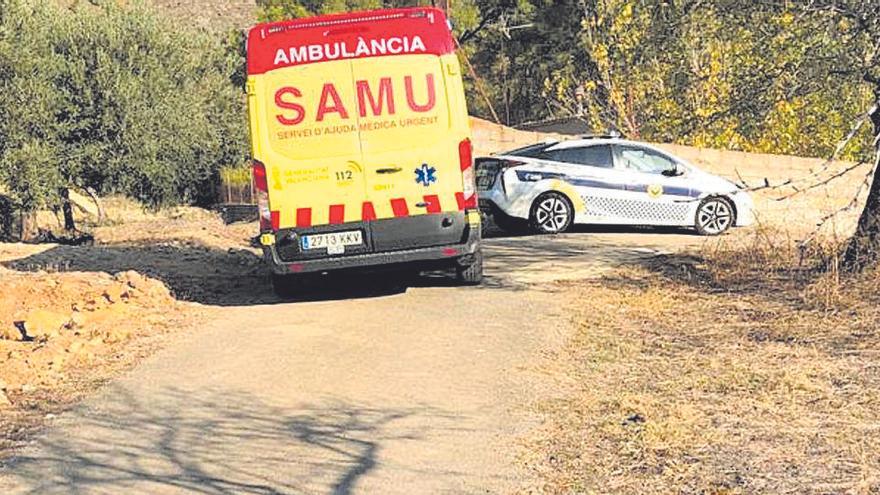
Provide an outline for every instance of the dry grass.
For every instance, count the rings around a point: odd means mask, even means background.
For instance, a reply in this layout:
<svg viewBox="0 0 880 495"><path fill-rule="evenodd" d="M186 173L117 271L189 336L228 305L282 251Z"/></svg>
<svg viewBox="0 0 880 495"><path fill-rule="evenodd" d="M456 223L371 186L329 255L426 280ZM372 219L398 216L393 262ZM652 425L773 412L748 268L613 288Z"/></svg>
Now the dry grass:
<svg viewBox="0 0 880 495"><path fill-rule="evenodd" d="M103 245L149 245L198 246L224 250L232 246L239 247L248 247L249 239L259 229L253 224L240 223L226 226L217 212L195 207L183 206L167 208L153 211L134 201L123 197L115 196L103 199L103 204L107 218L100 224L94 223L94 219L86 218L79 220L85 231L94 234L96 243Z"/></svg>
<svg viewBox="0 0 880 495"><path fill-rule="evenodd" d="M569 397L542 405L548 421L534 447L538 454L529 461L546 483L536 491L564 493L880 493L880 331L880 281L875 273L852 279L808 269L817 263L817 252L803 254L787 239L760 232L745 241L713 245L698 256L669 257L649 266L626 269L603 280L574 286L579 330L561 359Z"/></svg>

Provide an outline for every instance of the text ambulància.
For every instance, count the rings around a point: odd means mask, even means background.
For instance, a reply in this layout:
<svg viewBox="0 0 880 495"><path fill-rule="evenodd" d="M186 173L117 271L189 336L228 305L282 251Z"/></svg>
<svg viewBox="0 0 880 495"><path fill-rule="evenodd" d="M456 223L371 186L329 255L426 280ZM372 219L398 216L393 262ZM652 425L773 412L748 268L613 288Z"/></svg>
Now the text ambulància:
<svg viewBox="0 0 880 495"><path fill-rule="evenodd" d="M411 37L393 37L367 40L360 37L356 43L348 43L341 41L330 43L293 46L286 49L278 48L274 60L275 66L303 63L384 55L389 55L427 52L425 45L420 36Z"/></svg>

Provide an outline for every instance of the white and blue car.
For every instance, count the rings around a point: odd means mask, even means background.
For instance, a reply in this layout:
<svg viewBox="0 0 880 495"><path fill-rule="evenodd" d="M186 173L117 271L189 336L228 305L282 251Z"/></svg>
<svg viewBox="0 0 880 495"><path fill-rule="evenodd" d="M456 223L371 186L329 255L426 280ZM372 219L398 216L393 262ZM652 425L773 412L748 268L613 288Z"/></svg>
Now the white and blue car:
<svg viewBox="0 0 880 495"><path fill-rule="evenodd" d="M609 136L601 136L558 142L542 143L476 160L478 192L482 211L493 218L500 228L510 230L526 223L536 233L550 234L564 231L573 224L597 224L689 227L704 235L720 235L733 226L745 226L753 222L753 202L748 194L726 179L704 172L683 160L650 145Z"/></svg>

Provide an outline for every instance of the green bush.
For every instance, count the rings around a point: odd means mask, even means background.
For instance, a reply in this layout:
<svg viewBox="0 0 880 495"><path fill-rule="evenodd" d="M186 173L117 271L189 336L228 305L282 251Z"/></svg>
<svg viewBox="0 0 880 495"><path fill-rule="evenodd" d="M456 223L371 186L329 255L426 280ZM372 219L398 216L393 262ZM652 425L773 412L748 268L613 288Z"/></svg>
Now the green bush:
<svg viewBox="0 0 880 495"><path fill-rule="evenodd" d="M113 1L96 6L82 1L67 9L50 0L0 0L0 189L5 189L21 208L28 210L54 205L58 200L57 189L70 185L93 188L101 193L122 193L154 206L176 203L206 204L215 198L220 167L242 164L247 158L246 115L243 92L233 81L240 79L240 48L228 46L241 37L231 35L227 41L210 33L185 27L139 4L122 6Z"/></svg>

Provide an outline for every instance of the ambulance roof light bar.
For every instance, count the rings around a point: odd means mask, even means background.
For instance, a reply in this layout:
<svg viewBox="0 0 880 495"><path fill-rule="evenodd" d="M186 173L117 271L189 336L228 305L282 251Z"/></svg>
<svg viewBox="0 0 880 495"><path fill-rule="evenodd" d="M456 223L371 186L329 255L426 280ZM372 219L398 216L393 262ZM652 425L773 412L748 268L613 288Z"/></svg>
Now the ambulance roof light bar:
<svg viewBox="0 0 880 495"><path fill-rule="evenodd" d="M360 17L351 17L339 19L332 19L301 23L284 23L267 28L266 33L270 35L280 33L289 30L340 25L367 22L373 22L387 20L400 19L408 16L406 12L395 12L397 13L367 15ZM408 17L413 18L427 18L432 23L434 19L433 13L429 14L422 10L417 10L409 13Z"/></svg>

